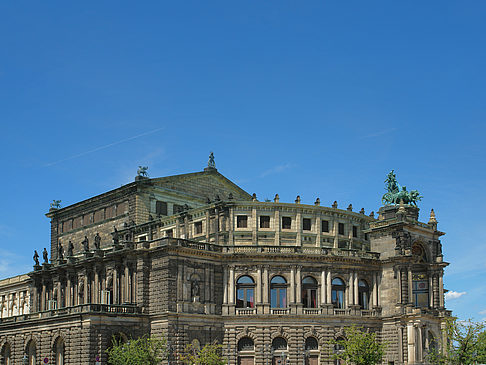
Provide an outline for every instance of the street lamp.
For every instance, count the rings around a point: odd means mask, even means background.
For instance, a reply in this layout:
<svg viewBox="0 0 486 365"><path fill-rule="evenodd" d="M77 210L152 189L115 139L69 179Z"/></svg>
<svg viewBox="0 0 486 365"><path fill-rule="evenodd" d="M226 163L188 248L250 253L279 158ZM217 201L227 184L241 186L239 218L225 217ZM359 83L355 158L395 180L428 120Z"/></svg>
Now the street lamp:
<svg viewBox="0 0 486 365"><path fill-rule="evenodd" d="M28 362L29 360L26 354L25 353L22 359L22 364L24 365L28 365Z"/></svg>

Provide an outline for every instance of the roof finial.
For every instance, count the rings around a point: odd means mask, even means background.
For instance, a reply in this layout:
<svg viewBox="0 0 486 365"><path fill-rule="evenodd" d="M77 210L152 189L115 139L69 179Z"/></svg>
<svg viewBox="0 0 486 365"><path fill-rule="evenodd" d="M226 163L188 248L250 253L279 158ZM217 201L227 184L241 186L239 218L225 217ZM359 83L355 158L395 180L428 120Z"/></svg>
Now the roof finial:
<svg viewBox="0 0 486 365"><path fill-rule="evenodd" d="M431 209L429 221L428 223L431 224L437 224L437 222L435 214L434 209Z"/></svg>
<svg viewBox="0 0 486 365"><path fill-rule="evenodd" d="M274 198L274 202L277 203L279 203L279 194L276 194Z"/></svg>

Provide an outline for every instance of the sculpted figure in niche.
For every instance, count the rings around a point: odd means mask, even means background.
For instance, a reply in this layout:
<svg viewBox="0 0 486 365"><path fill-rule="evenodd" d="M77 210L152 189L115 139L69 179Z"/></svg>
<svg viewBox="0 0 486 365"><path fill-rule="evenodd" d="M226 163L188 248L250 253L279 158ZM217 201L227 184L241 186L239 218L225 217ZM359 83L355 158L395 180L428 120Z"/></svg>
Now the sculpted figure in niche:
<svg viewBox="0 0 486 365"><path fill-rule="evenodd" d="M191 283L191 295L193 298L201 296L200 295L200 287L198 281L195 279L193 279Z"/></svg>
<svg viewBox="0 0 486 365"><path fill-rule="evenodd" d="M43 255L44 263L46 263L47 265L48 261L48 253L45 247L43 251Z"/></svg>
<svg viewBox="0 0 486 365"><path fill-rule="evenodd" d="M36 250L34 250L34 254L33 259L35 263L36 267L37 266L41 265L39 263L39 256Z"/></svg>
<svg viewBox="0 0 486 365"><path fill-rule="evenodd" d="M69 241L68 245L68 249L67 253L68 257L73 256L74 245L73 245L72 241Z"/></svg>
<svg viewBox="0 0 486 365"><path fill-rule="evenodd" d="M58 258L59 260L63 260L64 258L64 249L61 243L62 242L59 242L58 251Z"/></svg>
<svg viewBox="0 0 486 365"><path fill-rule="evenodd" d="M98 250L100 249L101 242L101 238L99 234L100 233L96 233L94 240L95 249Z"/></svg>
<svg viewBox="0 0 486 365"><path fill-rule="evenodd" d="M89 241L86 235L84 239L82 242L84 249L85 252L88 252L89 250Z"/></svg>
<svg viewBox="0 0 486 365"><path fill-rule="evenodd" d="M114 227L114 232L112 233L113 239L113 244L116 245L119 243L119 234L116 227L114 225L113 229Z"/></svg>

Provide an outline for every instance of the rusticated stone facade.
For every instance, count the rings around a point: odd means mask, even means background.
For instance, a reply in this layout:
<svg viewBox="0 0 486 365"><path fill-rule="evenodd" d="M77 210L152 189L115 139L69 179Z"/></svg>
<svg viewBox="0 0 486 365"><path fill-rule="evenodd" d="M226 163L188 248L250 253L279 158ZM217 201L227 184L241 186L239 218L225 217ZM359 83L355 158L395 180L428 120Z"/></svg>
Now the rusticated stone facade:
<svg viewBox="0 0 486 365"><path fill-rule="evenodd" d="M70 206L48 211L52 226L51 260L38 265L27 275L0 281L0 298L6 298L2 305L13 308L13 292L29 301L22 308L3 312L0 322L0 354L2 363L21 364L24 358L35 365L47 358L50 364L104 364L107 360L106 352L113 336L123 339L149 334L166 336L170 344L170 364L179 363L178 356L187 344L197 339L201 344L219 340L230 364L332 364L334 348L330 341L346 336L344 327L355 324L375 332L388 343L385 364L425 364L427 351L442 344L441 327L448 312L444 307L443 270L447 265L443 260L435 216L426 224L418 221L418 208L406 205L381 207L377 217L354 211L351 206L343 210L334 203L331 207L301 204L299 196L293 204L279 202L278 196L271 202L260 202L225 178L215 168L209 167L202 172L155 179L140 177L130 184Z"/></svg>

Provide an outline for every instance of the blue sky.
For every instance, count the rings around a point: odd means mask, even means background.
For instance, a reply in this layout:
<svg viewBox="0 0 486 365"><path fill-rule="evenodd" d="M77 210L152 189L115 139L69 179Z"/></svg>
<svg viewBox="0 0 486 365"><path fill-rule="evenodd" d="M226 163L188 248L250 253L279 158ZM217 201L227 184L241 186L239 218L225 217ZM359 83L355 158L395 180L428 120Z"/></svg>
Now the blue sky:
<svg viewBox="0 0 486 365"><path fill-rule="evenodd" d="M304 203L312 203L318 195L325 206L337 200L342 208L349 204L370 211L379 209L386 173L395 168L399 183L422 192L421 221L427 221L431 207L436 211L440 229L448 233L442 239L446 261L450 262L444 285L455 294L449 296L446 305L462 318L486 318L486 230L485 122L486 118L486 1L451 2L447 1L409 2L371 1L324 2L258 1L232 2L225 1L143 2L5 2L0 2L0 139L3 195L0 213L0 278L31 270L32 252L49 245L49 220L44 216L52 199L61 199L64 206L133 181L138 164L148 165L152 177L199 171L205 166L210 149L215 153L218 170L250 193L256 192L260 199L271 198L278 192L282 201L292 202L298 194Z"/></svg>

